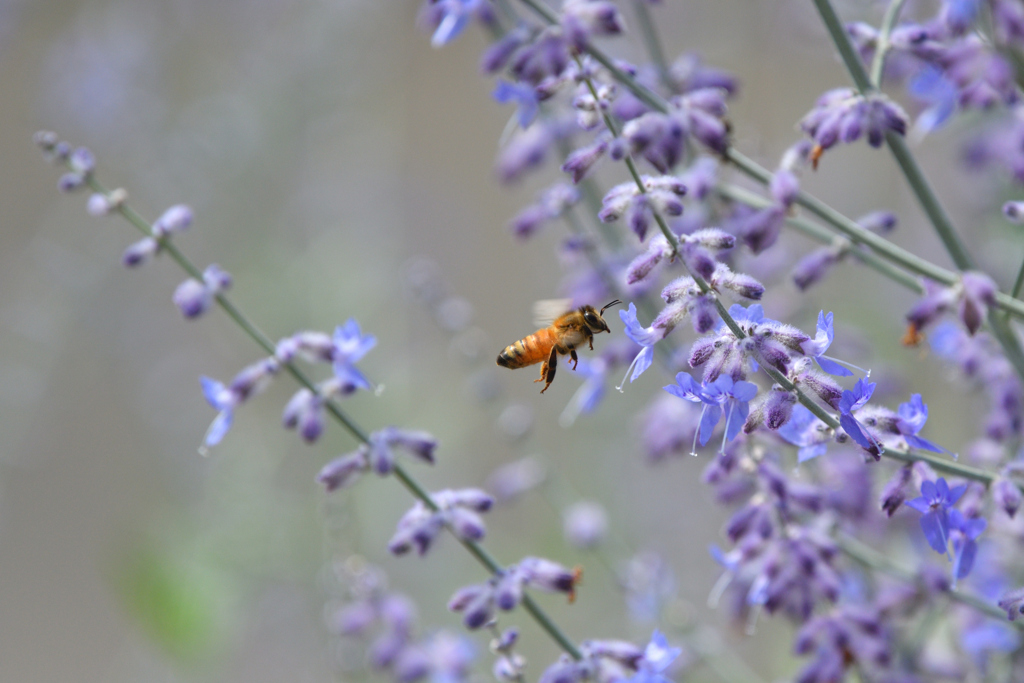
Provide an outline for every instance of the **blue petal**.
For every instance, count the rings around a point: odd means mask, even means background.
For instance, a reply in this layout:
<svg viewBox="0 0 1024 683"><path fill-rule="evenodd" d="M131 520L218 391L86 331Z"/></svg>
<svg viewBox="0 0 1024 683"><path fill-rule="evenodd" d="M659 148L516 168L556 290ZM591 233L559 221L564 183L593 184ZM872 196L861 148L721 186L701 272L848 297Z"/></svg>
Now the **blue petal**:
<svg viewBox="0 0 1024 683"><path fill-rule="evenodd" d="M898 414L903 423L905 428L909 428L911 434L917 434L923 427L927 421L928 417L928 409L926 404L924 404L920 394L913 394L910 401L900 404L898 410Z"/></svg>
<svg viewBox="0 0 1024 683"><path fill-rule="evenodd" d="M646 346L639 352L634 361L634 367L630 380L631 383L640 376L651 366L653 359L653 346Z"/></svg>
<svg viewBox="0 0 1024 683"><path fill-rule="evenodd" d="M737 404L733 402L728 406L727 417L728 429L725 436L726 441L732 441L740 432L744 424L749 413L749 406L745 403Z"/></svg>
<svg viewBox="0 0 1024 683"><path fill-rule="evenodd" d="M604 382L595 380L589 380L580 388L584 393L580 403L580 413L590 413L599 405L604 395L605 391Z"/></svg>
<svg viewBox="0 0 1024 683"><path fill-rule="evenodd" d="M459 11L448 11L443 17L431 39L432 46L437 47L443 46L455 39L461 34L468 24L468 16L465 12Z"/></svg>
<svg viewBox="0 0 1024 683"><path fill-rule="evenodd" d="M950 453L947 449L941 447L921 437L910 435L906 435L904 438L910 446L921 449L939 453Z"/></svg>
<svg viewBox="0 0 1024 683"><path fill-rule="evenodd" d="M816 357L815 360L823 371L834 376L844 377L853 375L852 371L830 359L822 357Z"/></svg>
<svg viewBox="0 0 1024 683"><path fill-rule="evenodd" d="M650 642L645 649L644 656L641 666L645 669L650 672L660 673L666 670L679 655L681 652L681 648L674 648L669 646L665 637L660 631L655 630L653 634Z"/></svg>
<svg viewBox="0 0 1024 683"><path fill-rule="evenodd" d="M818 420L806 407L798 404L794 407L789 421L776 431L784 439L795 446L808 446L813 445L815 433L813 426Z"/></svg>
<svg viewBox="0 0 1024 683"><path fill-rule="evenodd" d="M221 411L213 421L208 429L204 439L204 446L211 447L219 444L230 428L233 422L233 410L227 409Z"/></svg>
<svg viewBox="0 0 1024 683"><path fill-rule="evenodd" d="M751 400L756 396L758 389L757 385L751 382L745 381L740 381L735 383L732 392L733 397L742 402L747 402Z"/></svg>
<svg viewBox="0 0 1024 683"><path fill-rule="evenodd" d="M687 372L681 372L676 375L676 385L665 386L664 389L674 395L692 402L699 402L703 400L704 391L700 384L695 381Z"/></svg>
<svg viewBox="0 0 1024 683"><path fill-rule="evenodd" d="M224 384L206 376L201 376L200 379L203 393L205 398L211 406L218 410L224 409L224 405L222 405L221 396L226 388Z"/></svg>
<svg viewBox="0 0 1024 683"><path fill-rule="evenodd" d="M961 579L967 577L972 569L977 549L977 545L975 541L971 540L966 540L954 559L953 573L956 578Z"/></svg>
<svg viewBox="0 0 1024 683"><path fill-rule="evenodd" d="M869 451L877 448L874 443L862 429L860 425L849 413L841 415L840 424L850 437L858 444Z"/></svg>
<svg viewBox="0 0 1024 683"><path fill-rule="evenodd" d="M925 537L932 549L941 554L946 554L948 551L948 530L945 523L945 515L933 510L923 515L920 520L920 525Z"/></svg>
<svg viewBox="0 0 1024 683"><path fill-rule="evenodd" d="M976 539L985 529L987 526L987 521L983 518L978 517L970 520L965 523L962 530L967 537L972 540Z"/></svg>
<svg viewBox="0 0 1024 683"><path fill-rule="evenodd" d="M922 496L923 497L918 497L904 503L907 506L923 514L930 511L930 505L929 500Z"/></svg>
<svg viewBox="0 0 1024 683"><path fill-rule="evenodd" d="M342 360L333 362L333 371L336 378L342 382L346 390L355 389L361 389L368 390L372 389L372 385L361 372L358 368Z"/></svg>
<svg viewBox="0 0 1024 683"><path fill-rule="evenodd" d="M822 310L819 314L817 323L816 334L812 340L806 341L801 345L801 350L807 355L815 357L819 356L825 352L832 343L834 335L832 327L832 314L830 311L827 318Z"/></svg>
<svg viewBox="0 0 1024 683"><path fill-rule="evenodd" d="M706 444L710 438L721 417L722 409L716 405L707 405L701 418L700 423L700 442L702 446Z"/></svg>
<svg viewBox="0 0 1024 683"><path fill-rule="evenodd" d="M946 498L948 506L954 505L965 493L967 486L966 484L962 484L950 489L947 488Z"/></svg>
<svg viewBox="0 0 1024 683"><path fill-rule="evenodd" d="M827 443L821 443L811 446L800 448L798 452L798 462L802 463L824 454L827 450Z"/></svg>

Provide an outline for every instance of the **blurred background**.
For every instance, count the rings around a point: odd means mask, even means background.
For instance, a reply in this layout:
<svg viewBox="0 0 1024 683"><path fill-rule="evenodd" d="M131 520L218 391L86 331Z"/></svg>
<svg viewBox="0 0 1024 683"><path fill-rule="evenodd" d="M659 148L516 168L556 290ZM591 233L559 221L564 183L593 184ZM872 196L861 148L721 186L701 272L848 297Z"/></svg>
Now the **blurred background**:
<svg viewBox="0 0 1024 683"><path fill-rule="evenodd" d="M175 202L193 206L197 222L176 243L201 266L216 261L236 277L231 296L273 339L304 329L330 330L352 316L380 342L360 365L385 391L348 399L349 413L369 430L390 424L431 431L441 442L436 467L410 466L431 489L482 485L499 465L532 455L548 474L545 486L489 515L487 546L504 563L531 553L587 568L579 599L570 607L560 595L539 598L573 638L649 638L652 623L630 623L614 574L632 551L657 550L676 576L667 621L683 628L697 618L715 626L722 646L772 680L791 672L789 626L776 619L747 637L705 604L720 571L708 553L726 515L698 480L707 458L676 457L649 466L639 440L638 415L667 381L653 371L565 429L558 419L581 382L564 368L548 393L539 396L533 369L512 373L492 365L498 350L533 330L531 304L560 294L559 225L526 244L514 240L506 223L558 174L551 167L513 187L501 187L491 168L511 110L495 104L476 64L487 39L475 28L441 51L416 26L417 3L362 0L0 1L0 670L0 681L313 681L362 679L363 646L333 635L327 622L343 591L341 567L352 554L384 567L392 589L417 597L421 632L462 627L444 605L457 587L485 579L482 569L448 537L425 557L390 558L385 546L410 498L396 483L369 477L354 489L327 496L313 479L325 461L355 446L334 424L313 448L280 428L280 410L295 388L285 377L238 412L232 433L205 459L196 452L214 412L201 397L198 375L228 379L260 351L219 312L185 323L170 298L182 274L165 258L131 271L119 265L120 254L137 236L126 222L87 216L84 197L57 194L58 171L43 162L30 137L42 127L95 151L103 183L127 189L132 204L150 221ZM808 2L680 1L654 8L669 55L691 50L739 77L740 94L731 112L738 147L770 168L798 135L795 125L822 91L848 82ZM798 306L784 298L764 301L767 314L811 328L818 309L832 310L877 370L901 364L910 389L933 398L928 437L955 449L971 430L963 395L938 400L948 387L926 354L898 345L910 294L845 266ZM894 239L947 266L888 155L861 144L828 153L806 187L852 217L886 207L902 218ZM988 216L992 182L956 171L957 131L931 137L918 153L957 220L1004 285L1019 256ZM601 501L610 518L610 538L601 556L572 549L562 541L561 510L584 499ZM520 611L503 622L519 624L531 679L557 656L557 650ZM490 680L486 635L474 634L480 680ZM874 5L839 3L844 19L879 17ZM638 45L609 45L626 59L642 60ZM790 235L792 261L812 246ZM610 164L599 177L605 187L622 179ZM623 328L612 310L613 336Z"/></svg>

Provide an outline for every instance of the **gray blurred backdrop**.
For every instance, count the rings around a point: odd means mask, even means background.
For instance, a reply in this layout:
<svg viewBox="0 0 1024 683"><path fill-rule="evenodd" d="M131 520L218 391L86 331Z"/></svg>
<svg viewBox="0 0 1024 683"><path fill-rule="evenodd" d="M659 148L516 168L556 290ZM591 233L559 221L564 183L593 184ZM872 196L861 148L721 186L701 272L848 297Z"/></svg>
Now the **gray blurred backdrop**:
<svg viewBox="0 0 1024 683"><path fill-rule="evenodd" d="M695 617L716 626L730 656L740 655L770 680L791 673L788 625L768 620L749 638L704 605L719 571L708 553L726 515L697 480L708 456L673 458L652 468L644 463L635 416L668 379L654 370L567 430L557 420L579 383L567 371L540 397L532 369L515 374L492 366L497 351L532 330L531 302L559 295L558 226L525 245L511 238L506 222L557 174L551 171L502 189L490 169L510 111L495 104L476 64L486 40L475 27L443 51L414 27L418 3L345 0L85 0L1 0L0 10L0 681L314 681L359 679L359 648L340 643L323 621L338 591L333 566L353 552L385 567L394 588L418 597L422 630L461 627L443 605L458 586L483 580L483 571L448 537L425 558L389 558L385 545L410 498L395 482L367 478L356 489L327 497L313 479L325 461L354 445L334 424L313 448L279 427L281 407L295 388L286 378L240 410L229 437L205 459L196 450L214 413L200 396L199 374L227 379L260 353L221 313L185 323L169 299L182 275L164 258L131 272L119 264L121 250L138 237L124 221L88 217L83 197L57 194L58 171L44 163L30 141L35 129L48 128L95 151L104 183L127 188L134 207L151 220L174 202L193 206L197 222L176 242L201 265L216 261L236 276L231 296L274 339L303 328L328 330L352 316L380 341L361 367L386 390L347 401L353 418L370 429L389 424L430 430L442 441L436 468L411 466L431 488L480 485L497 465L531 454L548 465L550 485L490 515L487 545L505 563L533 553L587 568L578 603L541 595L541 601L573 637L649 638L650 626L630 626L608 566L562 543L559 507L581 498L601 500L613 518L608 557L621 561L627 547L664 552L677 575L680 596L668 616L682 626ZM798 134L794 126L821 91L848 83L808 2L668 2L655 10L670 55L692 50L738 75L742 88L731 115L739 148L771 168ZM925 354L898 347L908 295L846 266L799 310L786 300L764 302L767 312L811 328L819 306L831 311L873 349L875 368L903 363L914 391L936 396L945 386ZM903 220L895 239L945 264L888 155L859 144L827 155L807 187L852 216L885 206ZM955 137L945 131L920 149L924 164L984 257L1003 278L1018 256L984 230L987 183L952 171ZM454 339L409 292L408 274L430 271L443 283L452 316L472 313L470 335ZM957 447L969 412L933 403L929 438ZM519 612L531 679L557 655L555 647ZM533 422L519 440L497 426L509 405ZM476 635L480 680L490 680L486 638ZM844 18L875 17L872 6L840 4ZM613 45L626 58L641 59L637 46ZM608 165L601 180L619 183L621 171ZM794 259L811 245L789 237Z"/></svg>

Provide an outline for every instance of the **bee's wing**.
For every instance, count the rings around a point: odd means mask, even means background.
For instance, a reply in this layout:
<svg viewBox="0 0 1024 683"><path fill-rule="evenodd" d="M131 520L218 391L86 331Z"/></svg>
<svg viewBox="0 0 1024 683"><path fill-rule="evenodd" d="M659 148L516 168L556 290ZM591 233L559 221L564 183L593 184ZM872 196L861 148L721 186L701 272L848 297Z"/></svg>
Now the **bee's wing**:
<svg viewBox="0 0 1024 683"><path fill-rule="evenodd" d="M533 313L534 323L538 328L546 327L552 324L555 319L569 311L571 302L569 298L561 299L547 299L536 301L533 306Z"/></svg>

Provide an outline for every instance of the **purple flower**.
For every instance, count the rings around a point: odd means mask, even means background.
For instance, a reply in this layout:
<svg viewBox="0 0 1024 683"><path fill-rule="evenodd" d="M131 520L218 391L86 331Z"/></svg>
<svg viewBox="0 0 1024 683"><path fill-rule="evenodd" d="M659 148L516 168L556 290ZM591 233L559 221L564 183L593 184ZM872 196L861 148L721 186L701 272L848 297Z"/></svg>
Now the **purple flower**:
<svg viewBox="0 0 1024 683"><path fill-rule="evenodd" d="M513 134L506 145L500 152L496 161L496 171L501 181L506 183L516 181L527 171L540 165L546 157L550 146L557 139L559 131L554 129L549 125L545 125L545 120L539 120L525 130L520 129Z"/></svg>
<svg viewBox="0 0 1024 683"><path fill-rule="evenodd" d="M397 447L429 464L433 464L437 441L427 432L405 430L390 426L372 433L369 439L369 461L372 468L381 476L389 474L394 469L395 455L392 448Z"/></svg>
<svg viewBox="0 0 1024 683"><path fill-rule="evenodd" d="M232 282L231 276L216 264L211 264L202 273L203 282L190 278L182 282L175 290L172 299L184 316L189 319L197 318L210 308L217 295L231 286Z"/></svg>
<svg viewBox="0 0 1024 683"><path fill-rule="evenodd" d="M629 683L671 683L664 673L681 654L681 648L670 647L664 635L660 631L655 630L650 641L645 648L643 655L637 663L637 672L629 679Z"/></svg>
<svg viewBox="0 0 1024 683"><path fill-rule="evenodd" d="M798 455L798 462L804 462L826 453L828 442L832 440L827 426L804 406L798 404L793 407L791 418L776 432L784 439L799 448Z"/></svg>
<svg viewBox="0 0 1024 683"><path fill-rule="evenodd" d="M757 385L746 381L734 381L731 376L722 374L714 381L704 385L699 384L687 372L681 372L676 375L677 384L664 387L666 391L685 400L705 403L698 430L701 446L706 444L722 416L724 411L726 424L722 447L724 451L725 444L739 434L749 413L749 401L753 399L757 393Z"/></svg>
<svg viewBox="0 0 1024 683"><path fill-rule="evenodd" d="M87 205L87 211L90 215L98 217L108 215L112 213L123 206L127 199L127 192L122 189L115 189L107 194L99 193L95 193L90 196Z"/></svg>
<svg viewBox="0 0 1024 683"><path fill-rule="evenodd" d="M86 177L95 170L96 160L92 152L88 148L80 147L74 150L70 155L68 159L68 164L73 171Z"/></svg>
<svg viewBox="0 0 1024 683"><path fill-rule="evenodd" d="M500 104L517 103L517 115L519 126L525 129L533 122L539 112L539 104L535 88L530 85L521 83L512 83L499 79L492 94L493 98Z"/></svg>
<svg viewBox="0 0 1024 683"><path fill-rule="evenodd" d="M480 0L438 0L434 5L435 11L440 11L440 17L430 43L435 47L440 47L447 44L459 36L467 26L473 12L477 10Z"/></svg>
<svg viewBox="0 0 1024 683"><path fill-rule="evenodd" d="M744 242L756 256L773 245L779 237L786 215L786 207L774 204L742 217L736 221L736 228Z"/></svg>
<svg viewBox="0 0 1024 683"><path fill-rule="evenodd" d="M905 488L910 481L913 471L909 465L900 468L884 486L881 492L879 500L881 509L885 511L888 517L892 517L905 500L906 494Z"/></svg>
<svg viewBox="0 0 1024 683"><path fill-rule="evenodd" d="M579 200L579 192L574 188L564 183L558 183L544 191L537 202L528 206L511 221L510 225L515 235L521 238L527 238L533 235L540 227L544 223L561 215Z"/></svg>
<svg viewBox="0 0 1024 683"><path fill-rule="evenodd" d="M680 198L686 193L686 188L679 179L668 175L661 176L641 176L643 190L633 181L622 183L612 188L604 197L598 217L602 222L611 222L625 216L631 228L642 242L645 238L649 223L649 215L653 212L663 216L680 216L683 212L683 205Z"/></svg>
<svg viewBox="0 0 1024 683"><path fill-rule="evenodd" d="M926 539L931 547L938 553L948 555L948 548L950 533L950 523L949 510L963 495L967 488L967 485L959 485L951 489L944 478L940 477L934 482L926 480L921 483L921 496L906 502L906 505L922 513L920 524Z"/></svg>
<svg viewBox="0 0 1024 683"><path fill-rule="evenodd" d="M298 429L300 436L308 443L314 443L322 433L325 425L323 405L324 400L319 391L315 392L303 387L296 392L285 406L282 415L283 426L287 429Z"/></svg>
<svg viewBox="0 0 1024 683"><path fill-rule="evenodd" d="M994 504L1005 512L1008 517L1012 519L1020 507L1022 502L1022 495L1020 487L1014 482L1001 476L993 482L991 489L991 493Z"/></svg>
<svg viewBox="0 0 1024 683"><path fill-rule="evenodd" d="M350 318L344 325L338 326L335 330L332 341L333 345L331 358L334 376L341 384L343 393L350 393L358 389L372 389L372 385L354 364L376 345L376 338L371 335L362 335L358 322L354 318Z"/></svg>
<svg viewBox="0 0 1024 683"><path fill-rule="evenodd" d="M355 482L361 473L369 470L368 447L364 444L355 451L332 460L323 467L317 477L317 481L325 485L327 493L350 485Z"/></svg>
<svg viewBox="0 0 1024 683"><path fill-rule="evenodd" d="M955 111L959 97L959 91L955 84L946 77L942 69L930 64L925 64L917 74L910 82L908 90L913 97L925 103L926 107L918 117L914 126L916 130L923 134L930 133L939 128L950 118Z"/></svg>
<svg viewBox="0 0 1024 683"><path fill-rule="evenodd" d="M568 34L572 35L574 45L582 50L586 46L588 35L616 35L622 32L623 21L615 4L607 0L566 0L562 4L562 25Z"/></svg>
<svg viewBox="0 0 1024 683"><path fill-rule="evenodd" d="M928 419L928 407L923 402L920 394L912 394L910 402L902 403L898 409L899 418L896 425L899 431L910 446L936 452L944 452L949 453L949 451L917 435Z"/></svg>
<svg viewBox="0 0 1024 683"><path fill-rule="evenodd" d="M626 272L626 284L632 285L647 278L652 272L666 257L673 253L673 249L666 238L662 235L658 235L648 242L647 250L635 258L628 266Z"/></svg>
<svg viewBox="0 0 1024 683"><path fill-rule="evenodd" d="M233 422L233 412L236 407L264 389L280 368L280 364L276 358L271 357L260 360L244 368L237 374L227 386L220 382L202 375L200 380L204 396L210 405L220 412L210 426L204 438L204 448L212 447L221 441Z"/></svg>
<svg viewBox="0 0 1024 683"><path fill-rule="evenodd" d="M1008 592L1002 596L998 602L999 607L1007 611L1007 618L1011 621L1015 621L1017 617L1024 613L1024 588L1019 588Z"/></svg>
<svg viewBox="0 0 1024 683"><path fill-rule="evenodd" d="M412 508L405 513L398 523L397 529L388 545L389 550L396 555L404 554L414 547L421 556L425 554L433 541L446 525L462 540L478 541L485 536L484 522L478 513L489 511L494 500L479 488L458 490L445 490L433 493L431 497L438 509L434 511L418 500Z"/></svg>
<svg viewBox="0 0 1024 683"><path fill-rule="evenodd" d="M188 206L183 204L179 204L170 207L153 223L152 230L155 237L160 238L166 235L181 232L190 227L194 219L192 209Z"/></svg>
<svg viewBox="0 0 1024 683"><path fill-rule="evenodd" d="M590 171L609 149L609 143L604 135L599 135L592 143L576 149L569 154L561 167L562 171L570 174L574 183L578 184Z"/></svg>
<svg viewBox="0 0 1024 683"><path fill-rule="evenodd" d="M982 518L967 518L960 510L950 509L948 513L949 531L953 549L953 566L952 570L953 580L952 588L956 588L956 580L967 577L972 569L977 551L976 539L985 529L988 523Z"/></svg>
<svg viewBox="0 0 1024 683"><path fill-rule="evenodd" d="M884 450L881 445L855 417L851 412L864 406L870 398L876 386L865 378L857 381L853 390L844 391L839 405L839 409L841 414L840 423L842 427L851 438L862 447L877 458Z"/></svg>
<svg viewBox="0 0 1024 683"><path fill-rule="evenodd" d="M524 27L517 27L504 35L485 50L481 56L480 65L480 71L484 74L493 74L502 69L513 55L530 37Z"/></svg>
<svg viewBox="0 0 1024 683"><path fill-rule="evenodd" d="M219 411L217 416L208 429L204 438L204 447L211 447L219 444L232 425L234 410L240 401L239 397L221 382L202 375L200 379L204 396L210 405Z"/></svg>
<svg viewBox="0 0 1024 683"><path fill-rule="evenodd" d="M630 376L630 382L634 381L649 368L653 361L653 350L654 344L663 339L667 331L663 329L657 329L653 327L644 328L639 324L635 305L631 302L627 310L619 310L620 319L625 323L625 334L634 342L642 347L640 351L627 369L626 376ZM622 384L616 387L621 393L622 386L625 382L625 377Z"/></svg>
<svg viewBox="0 0 1024 683"><path fill-rule="evenodd" d="M876 93L866 96L860 94L850 88L841 88L827 92L819 98L814 107L801 122L802 129L814 140L815 146L810 158L815 168L822 152L840 142L852 143L864 135L872 147L880 147L886 134L890 131L900 135L906 134L907 116L898 105L882 94Z"/></svg>
<svg viewBox="0 0 1024 683"><path fill-rule="evenodd" d="M826 314L820 310L817 322L816 335L814 339L803 343L800 348L805 354L813 358L824 371L832 375L843 377L853 375L851 371L843 367L831 358L823 355L832 343L834 338L833 321L833 312Z"/></svg>

